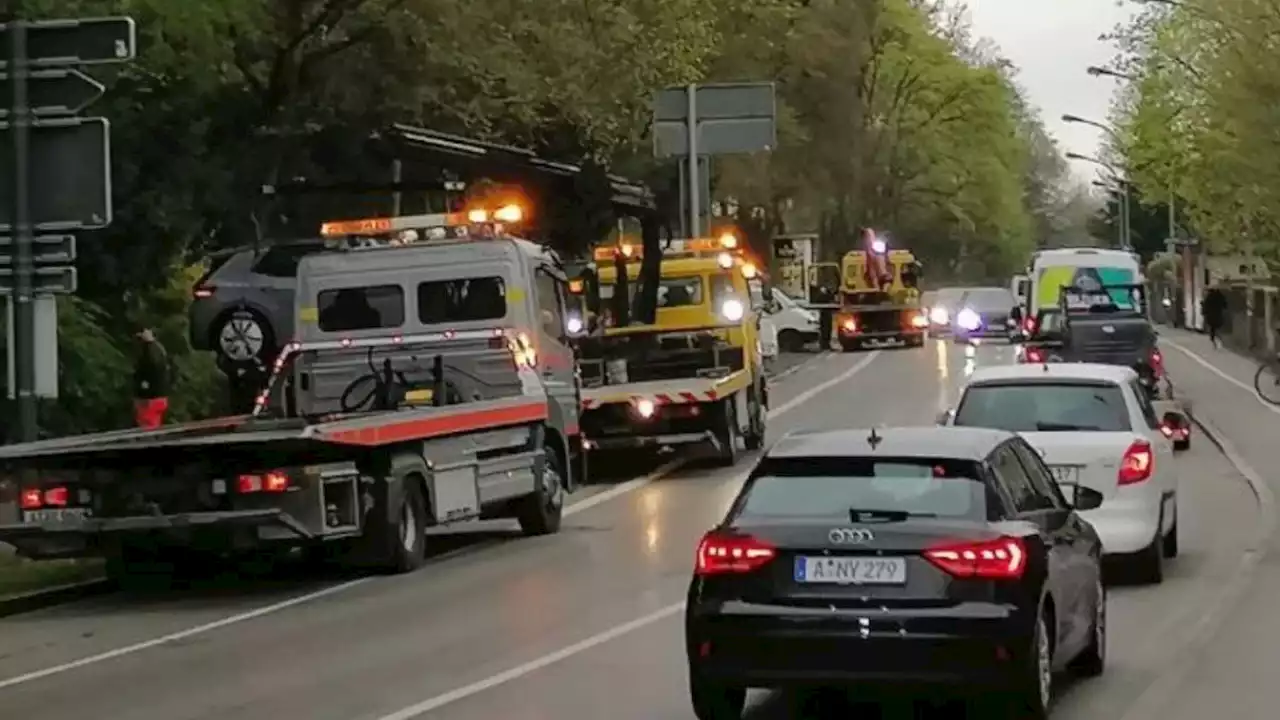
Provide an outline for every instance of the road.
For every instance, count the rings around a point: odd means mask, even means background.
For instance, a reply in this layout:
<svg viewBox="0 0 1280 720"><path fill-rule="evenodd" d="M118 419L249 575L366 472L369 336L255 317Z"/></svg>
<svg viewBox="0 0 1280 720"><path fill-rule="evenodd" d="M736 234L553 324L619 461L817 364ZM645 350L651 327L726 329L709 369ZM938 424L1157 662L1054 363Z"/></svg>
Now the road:
<svg viewBox="0 0 1280 720"><path fill-rule="evenodd" d="M34 720L79 720L89 715L122 720L289 719L341 720L609 718L613 720L689 720L679 614L697 540L723 513L751 459L733 469L680 469L664 477L642 478L576 495L561 533L548 538L488 541L463 547L409 576L366 579L284 579L222 589L203 589L146 597L106 597L0 621L0 704L5 716ZM1111 667L1102 679L1065 686L1057 718L1118 719L1192 642L1188 628L1221 605L1221 589L1234 574L1260 520L1257 505L1245 482L1209 443L1199 442L1181 458L1183 552L1161 587L1116 587L1111 594ZM772 392L771 436L796 428L930 423L951 402L968 366L1009 362L1008 346L982 346L967 357L964 348L940 341L921 349L823 355L779 379ZM786 699L763 693L753 699L752 719L804 717Z"/></svg>

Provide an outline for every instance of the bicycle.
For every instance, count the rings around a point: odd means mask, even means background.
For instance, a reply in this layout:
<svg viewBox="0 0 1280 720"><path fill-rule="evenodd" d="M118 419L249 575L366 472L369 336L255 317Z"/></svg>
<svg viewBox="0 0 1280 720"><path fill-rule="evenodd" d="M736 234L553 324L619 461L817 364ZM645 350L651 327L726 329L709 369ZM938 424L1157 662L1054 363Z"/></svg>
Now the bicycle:
<svg viewBox="0 0 1280 720"><path fill-rule="evenodd" d="M1254 377L1254 388L1257 395L1270 404L1280 406L1280 353L1276 353L1270 360L1260 363Z"/></svg>

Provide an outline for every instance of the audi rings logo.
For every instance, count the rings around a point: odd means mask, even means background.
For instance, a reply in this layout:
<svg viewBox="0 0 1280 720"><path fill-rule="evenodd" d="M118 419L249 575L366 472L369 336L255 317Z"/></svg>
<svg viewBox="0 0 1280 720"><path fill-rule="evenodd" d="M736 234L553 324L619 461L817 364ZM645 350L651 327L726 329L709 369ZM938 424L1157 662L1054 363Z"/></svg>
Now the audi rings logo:
<svg viewBox="0 0 1280 720"><path fill-rule="evenodd" d="M870 530L862 528L835 528L830 531L829 536L829 540L834 544L864 544L874 540L874 535Z"/></svg>

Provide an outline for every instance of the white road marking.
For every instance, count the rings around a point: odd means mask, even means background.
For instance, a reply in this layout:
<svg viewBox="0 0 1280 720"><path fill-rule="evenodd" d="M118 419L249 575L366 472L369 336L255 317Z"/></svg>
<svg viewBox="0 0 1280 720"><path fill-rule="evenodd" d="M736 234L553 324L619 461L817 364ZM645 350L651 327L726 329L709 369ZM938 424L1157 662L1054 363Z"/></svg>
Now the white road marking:
<svg viewBox="0 0 1280 720"><path fill-rule="evenodd" d="M261 617L345 591L370 582L376 578L366 577L341 583L275 603L183 630L53 666L0 680L0 689L19 685L174 642ZM524 670L509 677L504 673L494 685L503 683L653 622L679 611L682 605L665 608L657 614L636 620L536 661ZM566 506L563 515L571 516L648 485L675 470L682 464L682 460L675 460L646 475ZM769 418L775 418L790 411L866 368L881 352L873 351L843 373L808 390L769 412ZM460 548L455 551L435 557L434 561L446 559L452 555L467 552L472 548ZM486 687L480 687L458 697L482 691Z"/></svg>
<svg viewBox="0 0 1280 720"><path fill-rule="evenodd" d="M379 718L377 720L411 720L432 711L513 681L630 633L676 615L683 611L686 604L682 601L661 608L649 614L616 626L497 674L420 702ZM774 418L792 410L865 369L882 352L877 350L869 353L850 369L802 393L786 403L770 411L769 417ZM737 473L733 481L744 481L750 470Z"/></svg>
<svg viewBox="0 0 1280 720"><path fill-rule="evenodd" d="M1175 349L1220 378L1233 385L1247 392L1260 404L1270 412L1280 415L1280 408L1270 403L1258 393L1256 388L1232 376L1219 368L1194 351L1174 341L1164 338L1162 344Z"/></svg>

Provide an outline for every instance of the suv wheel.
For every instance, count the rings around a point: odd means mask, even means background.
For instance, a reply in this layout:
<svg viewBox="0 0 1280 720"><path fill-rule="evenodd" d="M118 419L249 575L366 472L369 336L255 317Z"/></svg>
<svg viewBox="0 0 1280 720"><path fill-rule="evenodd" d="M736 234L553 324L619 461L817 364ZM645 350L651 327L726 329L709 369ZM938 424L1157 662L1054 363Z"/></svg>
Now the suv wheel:
<svg viewBox="0 0 1280 720"><path fill-rule="evenodd" d="M265 354L274 346L274 338L270 326L261 315L252 310L242 309L233 311L222 316L216 326L216 333L214 345L221 356L232 364L242 364L265 359Z"/></svg>

